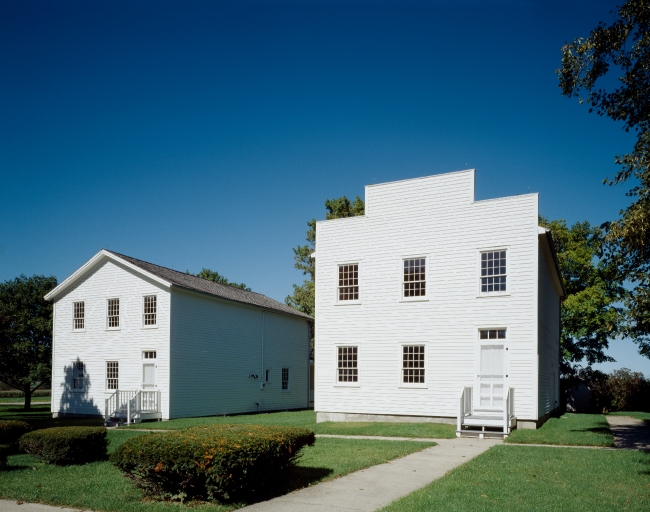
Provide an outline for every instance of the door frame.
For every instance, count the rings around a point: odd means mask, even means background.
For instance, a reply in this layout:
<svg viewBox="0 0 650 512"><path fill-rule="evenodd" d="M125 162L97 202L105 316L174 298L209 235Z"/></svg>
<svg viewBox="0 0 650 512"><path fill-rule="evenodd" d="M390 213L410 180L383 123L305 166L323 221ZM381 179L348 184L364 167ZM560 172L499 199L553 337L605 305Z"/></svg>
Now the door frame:
<svg viewBox="0 0 650 512"><path fill-rule="evenodd" d="M502 324L494 326L488 326L482 325L476 328L475 359L473 394L474 392L473 408L489 411L500 412L504 410L506 390L509 385L509 329ZM482 352L481 347L485 345L503 345L504 368L503 379L504 403L502 407L484 406L480 405L480 391L481 359ZM480 340L480 332L483 330L505 330L506 334L505 339L490 339Z"/></svg>
<svg viewBox="0 0 650 512"><path fill-rule="evenodd" d="M140 389L144 391L153 391L158 389L157 383L158 377L158 367L157 350L148 350L144 349L146 350L141 350L141 358ZM150 388L145 387L145 365L153 365L154 369L154 385ZM149 352L154 352L157 356L154 358L145 358L145 353Z"/></svg>

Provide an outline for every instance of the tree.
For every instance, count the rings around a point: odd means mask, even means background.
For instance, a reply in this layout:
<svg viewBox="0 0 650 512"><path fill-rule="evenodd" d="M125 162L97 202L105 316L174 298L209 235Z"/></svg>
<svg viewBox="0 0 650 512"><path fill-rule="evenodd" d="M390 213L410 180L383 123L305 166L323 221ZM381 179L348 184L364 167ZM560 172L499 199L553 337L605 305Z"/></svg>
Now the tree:
<svg viewBox="0 0 650 512"><path fill-rule="evenodd" d="M0 381L24 392L25 396L24 410L30 410L32 394L42 385L51 380L52 347L52 304L44 300L44 296L57 285L56 277L34 276L29 278L22 275L17 278L0 284Z"/></svg>
<svg viewBox="0 0 650 512"><path fill-rule="evenodd" d="M626 132L632 130L636 135L636 141L630 153L614 157L621 169L611 178L605 179L605 184L614 185L631 180L634 184L627 194L631 199L631 204L620 212L620 218L604 225L606 236L605 256L619 266L631 288L625 297L626 319L623 332L637 342L641 354L650 357L650 102L650 0L628 0L614 14L614 19L609 26L601 22L586 39L580 38L562 47L562 67L557 70L562 94L568 97L579 97L580 103L584 101L580 94L585 93L589 111L622 122ZM617 75L618 84L609 88L599 87L609 72Z"/></svg>
<svg viewBox="0 0 650 512"><path fill-rule="evenodd" d="M619 300L624 291L618 266L608 259L600 258L605 243L603 230L592 226L587 222L578 222L569 228L564 220L548 220L540 217L540 224L552 231L559 264L567 295L562 305L561 314L561 343L563 358L562 371L563 375L572 375L582 361L586 361L588 369L592 364L614 360L604 353L610 343L621 331L622 315Z"/></svg>
<svg viewBox="0 0 650 512"><path fill-rule="evenodd" d="M308 228L306 238L307 244L293 249L295 262L294 267L309 277L300 285L293 284L294 294L286 297L285 303L295 309L313 317L315 313L315 264L311 256L316 247L316 219L307 222ZM346 196L325 201L326 215L326 220L364 215L365 210L365 203L358 195L352 203Z"/></svg>
<svg viewBox="0 0 650 512"><path fill-rule="evenodd" d="M234 287L243 290L247 291L251 291L251 288L247 287L245 283L237 283L229 281L227 278L221 275L217 272L209 269L204 268L197 274L192 274L188 271L186 271L187 274L196 276L197 277L215 282L221 284Z"/></svg>

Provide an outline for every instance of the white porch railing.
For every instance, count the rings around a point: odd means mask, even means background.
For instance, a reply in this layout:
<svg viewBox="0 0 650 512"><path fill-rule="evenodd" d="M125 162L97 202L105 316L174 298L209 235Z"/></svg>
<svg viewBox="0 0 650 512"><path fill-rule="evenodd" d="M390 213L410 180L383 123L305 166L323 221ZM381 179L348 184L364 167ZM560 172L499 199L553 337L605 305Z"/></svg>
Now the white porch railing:
<svg viewBox="0 0 650 512"><path fill-rule="evenodd" d="M506 390L505 405L503 413L503 417L504 425L503 431L506 436L510 434L511 421L514 416L514 407L515 389L510 387Z"/></svg>
<svg viewBox="0 0 650 512"><path fill-rule="evenodd" d="M459 398L459 414L457 418L457 431L461 431L464 422L465 416L468 416L472 414L473 405L472 402L472 397L473 389L470 385L470 387L463 387L461 394Z"/></svg>
<svg viewBox="0 0 650 512"><path fill-rule="evenodd" d="M146 391L142 390L132 391L116 390L115 393L105 400L105 420L114 417L125 417L128 424L133 420L137 420L142 419L143 414L157 414L161 412L160 407L160 391Z"/></svg>

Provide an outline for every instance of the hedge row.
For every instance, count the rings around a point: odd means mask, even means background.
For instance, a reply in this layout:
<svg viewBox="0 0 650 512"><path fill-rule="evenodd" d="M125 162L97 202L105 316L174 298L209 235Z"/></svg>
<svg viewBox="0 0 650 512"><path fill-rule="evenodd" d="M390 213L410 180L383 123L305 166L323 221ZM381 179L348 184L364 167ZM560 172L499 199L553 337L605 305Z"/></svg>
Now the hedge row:
<svg viewBox="0 0 650 512"><path fill-rule="evenodd" d="M25 396L24 392L15 390L9 390L7 391L0 391L0 398L21 398ZM51 390L36 390L32 395L32 397L51 397Z"/></svg>
<svg viewBox="0 0 650 512"><path fill-rule="evenodd" d="M17 420L0 420L0 445L8 446L11 452L17 451L18 445L18 440L25 434L32 430L31 426L26 422Z"/></svg>
<svg viewBox="0 0 650 512"><path fill-rule="evenodd" d="M160 499L205 499L222 501L235 499L245 492L249 495L278 483L284 478L287 469L294 464L301 449L315 442L314 432L308 429L253 425L231 425L225 424L194 427L162 434L151 434L133 438L122 444L111 456L112 461L141 487L146 495Z"/></svg>
<svg viewBox="0 0 650 512"><path fill-rule="evenodd" d="M61 465L86 463L106 459L108 442L107 431L104 427L54 427L30 432L22 436L19 441L20 447L23 451L49 463Z"/></svg>

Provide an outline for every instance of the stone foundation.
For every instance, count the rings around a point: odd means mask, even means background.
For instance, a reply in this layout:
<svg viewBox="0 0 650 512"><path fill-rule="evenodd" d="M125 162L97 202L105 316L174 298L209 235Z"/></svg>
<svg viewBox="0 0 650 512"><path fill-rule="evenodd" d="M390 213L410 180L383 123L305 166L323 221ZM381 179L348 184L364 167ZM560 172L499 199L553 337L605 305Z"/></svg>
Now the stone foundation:
<svg viewBox="0 0 650 512"><path fill-rule="evenodd" d="M407 423L439 423L456 425L456 417L443 417L421 416L391 415L364 414L356 413L321 412L317 412L317 423L330 421L333 422L384 422Z"/></svg>

